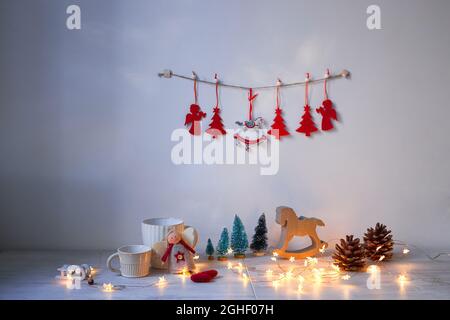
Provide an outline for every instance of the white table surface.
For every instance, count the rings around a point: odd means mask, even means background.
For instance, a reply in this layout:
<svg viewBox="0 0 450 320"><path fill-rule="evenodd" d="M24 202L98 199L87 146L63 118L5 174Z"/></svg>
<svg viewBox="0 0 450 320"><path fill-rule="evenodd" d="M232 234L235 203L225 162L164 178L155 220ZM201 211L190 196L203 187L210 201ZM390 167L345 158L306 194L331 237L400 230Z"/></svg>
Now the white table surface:
<svg viewBox="0 0 450 320"><path fill-rule="evenodd" d="M377 290L368 290L366 283L369 273L351 273L351 278L346 281L341 279L319 283L311 280L306 280L302 293L298 293L297 280L281 280L278 288L274 288L265 271L270 268L277 274L281 272L276 262L271 261L269 256L259 257L248 257L245 261L232 258L228 260L234 264L242 262L247 266L253 282L254 292L251 283L243 281L238 272L227 269L227 262L208 261L202 256L197 264L198 269L203 270L214 268L219 271L219 276L212 283L193 283L189 278L153 271L148 277L136 279L124 278L105 269L105 262L111 251L1 251L0 256L0 299L202 299L255 299L255 294L257 299L450 299L450 257L445 256L436 261L431 261L421 254L411 254L405 257L398 253L392 261L381 264L381 288ZM101 284L110 282L116 285L135 286L108 293L97 287L89 286L85 280L80 290L72 290L66 289L63 282L54 278L58 273L56 269L64 264L81 264L87 263L97 268L96 283ZM303 261L290 262L283 259L279 264L286 270L294 265L299 270L303 269ZM319 259L319 266L329 270L331 260L328 253ZM168 282L165 287L151 286L164 274ZM408 281L402 286L396 278L401 274L406 274Z"/></svg>

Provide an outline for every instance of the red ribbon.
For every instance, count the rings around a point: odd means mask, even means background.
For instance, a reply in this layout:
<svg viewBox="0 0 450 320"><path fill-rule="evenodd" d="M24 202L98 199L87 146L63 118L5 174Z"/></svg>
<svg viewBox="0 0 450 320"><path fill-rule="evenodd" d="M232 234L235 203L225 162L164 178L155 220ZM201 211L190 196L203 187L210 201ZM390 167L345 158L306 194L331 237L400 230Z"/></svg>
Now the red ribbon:
<svg viewBox="0 0 450 320"><path fill-rule="evenodd" d="M252 93L253 91L251 87L249 90L248 98L249 104L249 120L250 120L254 119L252 117L253 106L252 101L256 98L258 94L254 94Z"/></svg>

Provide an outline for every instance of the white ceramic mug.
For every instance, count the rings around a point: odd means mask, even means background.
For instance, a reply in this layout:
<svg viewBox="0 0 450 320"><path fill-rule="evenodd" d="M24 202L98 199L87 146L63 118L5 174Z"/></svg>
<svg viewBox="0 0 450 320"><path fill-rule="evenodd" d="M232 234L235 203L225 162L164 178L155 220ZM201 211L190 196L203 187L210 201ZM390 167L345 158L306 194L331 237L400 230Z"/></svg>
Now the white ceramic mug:
<svg viewBox="0 0 450 320"><path fill-rule="evenodd" d="M151 247L144 245L129 245L118 248L117 252L108 257L107 262L107 266L111 271L119 273L125 277L143 277L148 275L150 271L151 263ZM120 270L113 267L112 264L113 259L118 257L120 261Z"/></svg>
<svg viewBox="0 0 450 320"><path fill-rule="evenodd" d="M151 248L152 248L154 244L163 240L164 240L169 230L174 229L181 233L184 231L184 224L183 220L176 218L152 218L142 221L141 226L142 238L143 244Z"/></svg>
<svg viewBox="0 0 450 320"><path fill-rule="evenodd" d="M152 259L151 264L153 268L160 269L167 269L167 264L162 263L161 258L167 247L166 237L169 230L174 229L179 232L182 233L186 241L193 247L195 247L198 241L198 232L193 227L185 226L183 220L176 218L152 218L142 221L141 227L143 244L152 248Z"/></svg>

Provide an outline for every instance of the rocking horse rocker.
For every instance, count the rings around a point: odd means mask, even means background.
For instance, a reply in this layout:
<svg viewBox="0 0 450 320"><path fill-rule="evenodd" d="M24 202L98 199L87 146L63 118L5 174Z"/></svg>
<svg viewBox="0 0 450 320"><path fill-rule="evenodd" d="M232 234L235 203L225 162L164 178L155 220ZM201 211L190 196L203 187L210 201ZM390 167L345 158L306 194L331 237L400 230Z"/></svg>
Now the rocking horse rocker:
<svg viewBox="0 0 450 320"><path fill-rule="evenodd" d="M320 250L321 248L325 248L329 245L319 238L316 231L316 227L325 225L322 220L316 218L298 217L292 208L281 206L276 209L276 222L281 225L281 234L279 243L274 251L278 254L279 257L287 259L291 257L298 259L302 259L316 255ZM288 245L294 236L309 236L311 240L312 244L309 246L299 250L288 250Z"/></svg>

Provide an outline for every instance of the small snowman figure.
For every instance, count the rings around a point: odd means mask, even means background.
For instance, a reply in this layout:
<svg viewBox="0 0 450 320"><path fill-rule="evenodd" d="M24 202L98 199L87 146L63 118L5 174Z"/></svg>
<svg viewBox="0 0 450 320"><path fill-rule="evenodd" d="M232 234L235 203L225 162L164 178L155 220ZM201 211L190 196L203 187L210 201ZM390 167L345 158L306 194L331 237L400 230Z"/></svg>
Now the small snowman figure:
<svg viewBox="0 0 450 320"><path fill-rule="evenodd" d="M168 259L168 266L169 272L173 273L178 274L182 273L186 271L193 272L195 265L193 257L195 250L188 244L183 240L181 234L175 230L171 230L167 235L168 246L164 254L161 259L164 264Z"/></svg>

